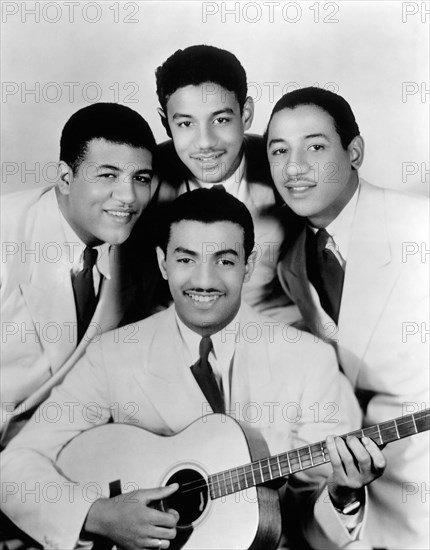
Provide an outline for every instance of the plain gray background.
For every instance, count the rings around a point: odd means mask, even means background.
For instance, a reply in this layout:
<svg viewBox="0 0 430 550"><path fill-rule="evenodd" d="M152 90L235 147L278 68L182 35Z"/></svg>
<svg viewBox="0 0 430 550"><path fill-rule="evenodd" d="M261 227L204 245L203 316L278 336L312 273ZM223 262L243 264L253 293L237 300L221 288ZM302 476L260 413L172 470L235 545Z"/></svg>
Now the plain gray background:
<svg viewBox="0 0 430 550"><path fill-rule="evenodd" d="M2 2L2 193L55 182L54 162L58 160L60 132L69 115L92 100L117 101L137 110L149 121L158 142L167 138L158 118L154 69L177 49L200 43L211 44L233 51L247 71L250 95L256 100L256 114L251 132L263 133L274 103L284 91L315 84L337 91L351 103L366 144L366 155L361 174L374 184L426 194L428 188L429 112L428 73L429 53L429 2L377 1L308 2L202 2L198 1L118 2L109 0L100 2Z"/></svg>

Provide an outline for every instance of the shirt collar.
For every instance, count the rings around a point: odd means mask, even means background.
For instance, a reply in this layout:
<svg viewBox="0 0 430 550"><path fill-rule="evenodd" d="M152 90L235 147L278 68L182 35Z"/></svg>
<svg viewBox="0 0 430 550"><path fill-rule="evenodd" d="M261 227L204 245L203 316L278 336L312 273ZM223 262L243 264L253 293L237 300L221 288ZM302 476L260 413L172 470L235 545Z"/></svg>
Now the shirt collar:
<svg viewBox="0 0 430 550"><path fill-rule="evenodd" d="M234 355L236 343L238 340L238 334L240 326L241 307L232 321L225 327L216 333L210 336L213 344L213 350L211 353L221 365L230 365L232 359ZM187 327L179 317L175 309L175 314L178 328L184 347L186 362L190 367L196 363L199 358L199 347L202 336Z"/></svg>
<svg viewBox="0 0 430 550"><path fill-rule="evenodd" d="M336 250L338 251L345 262L347 261L351 231L354 217L359 195L360 185L358 185L352 197L335 219L325 228L332 238L335 244ZM310 225L311 230L315 233L319 230L318 229Z"/></svg>
<svg viewBox="0 0 430 550"><path fill-rule="evenodd" d="M65 218L60 209L59 208L61 222L65 237L65 242L69 252L67 260L73 273L77 273L82 269L83 263L83 254L86 247L85 243L79 238ZM111 278L110 272L109 257L110 243L104 243L94 248L98 251L98 255L96 265L99 272L102 275L107 279Z"/></svg>

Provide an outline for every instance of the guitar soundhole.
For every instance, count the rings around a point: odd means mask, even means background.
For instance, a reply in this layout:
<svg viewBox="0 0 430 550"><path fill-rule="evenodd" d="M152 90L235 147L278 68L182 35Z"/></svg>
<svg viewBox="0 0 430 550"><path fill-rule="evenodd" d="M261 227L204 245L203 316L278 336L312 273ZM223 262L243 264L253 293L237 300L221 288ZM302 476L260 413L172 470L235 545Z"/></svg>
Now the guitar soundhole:
<svg viewBox="0 0 430 550"><path fill-rule="evenodd" d="M180 487L174 494L167 499L163 499L163 509L173 508L181 515L177 526L185 528L188 527L201 516L207 506L208 498L208 488L206 480L197 471L190 469L183 469L173 474L169 479L166 484L179 483Z"/></svg>

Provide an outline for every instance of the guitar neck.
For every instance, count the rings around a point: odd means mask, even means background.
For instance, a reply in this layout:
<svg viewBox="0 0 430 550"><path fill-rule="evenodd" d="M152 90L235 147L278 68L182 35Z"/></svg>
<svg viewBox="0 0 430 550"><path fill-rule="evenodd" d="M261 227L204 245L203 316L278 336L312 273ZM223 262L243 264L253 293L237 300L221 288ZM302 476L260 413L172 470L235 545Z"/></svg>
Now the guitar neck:
<svg viewBox="0 0 430 550"><path fill-rule="evenodd" d="M306 446L277 455L258 460L242 466L211 475L208 479L211 499L218 498L283 477L317 466L330 461L325 442L320 442ZM426 409L416 413L404 416L369 427L345 434L341 437L345 439L349 436L355 436L359 438L366 436L370 438L378 445L383 445L430 429L430 409Z"/></svg>

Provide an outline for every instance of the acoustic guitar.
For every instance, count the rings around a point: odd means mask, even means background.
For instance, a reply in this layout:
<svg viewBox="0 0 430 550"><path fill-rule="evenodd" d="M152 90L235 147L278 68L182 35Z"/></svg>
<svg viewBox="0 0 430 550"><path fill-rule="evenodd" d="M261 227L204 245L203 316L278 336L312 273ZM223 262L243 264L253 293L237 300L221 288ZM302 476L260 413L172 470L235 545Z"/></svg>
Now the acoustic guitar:
<svg viewBox="0 0 430 550"><path fill-rule="evenodd" d="M219 414L212 414L200 418L178 434L171 436L160 436L133 425L114 423L90 429L72 439L59 454L56 464L66 477L98 492L99 496L109 497L143 488L152 488L178 482L180 487L176 493L161 503L161 509L175 508L180 514L176 538L169 546L174 549L203 550L227 550L236 549L269 550L276 547L281 533L280 509L275 481L295 473L329 462L326 446L323 441L270 457L267 445L259 433L248 425L240 424L231 417ZM380 446L430 429L430 408L343 435L367 436ZM112 548L113 542L108 542L103 548Z"/></svg>

